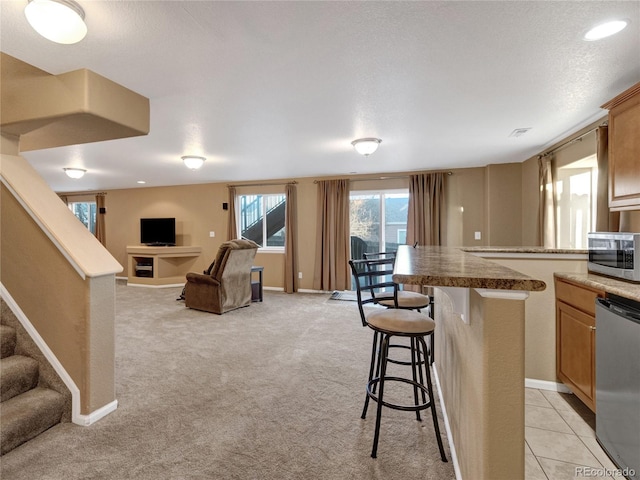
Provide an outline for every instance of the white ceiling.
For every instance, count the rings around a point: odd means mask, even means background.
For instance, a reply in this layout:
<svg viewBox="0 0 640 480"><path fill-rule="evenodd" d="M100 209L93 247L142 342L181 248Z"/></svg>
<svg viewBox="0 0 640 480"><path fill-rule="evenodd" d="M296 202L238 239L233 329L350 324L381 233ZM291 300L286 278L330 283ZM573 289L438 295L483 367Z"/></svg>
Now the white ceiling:
<svg viewBox="0 0 640 480"><path fill-rule="evenodd" d="M85 67L151 99L151 133L147 136L23 153L56 192L141 187L135 181L146 180L146 186L296 178L314 176L458 168L508 162L521 162L606 114L599 106L640 80L640 1L536 1L314 2L120 1L78 0L86 13L88 36L77 45L58 45L43 39L30 28L22 11L28 0L1 0L0 49L53 75ZM588 43L581 38L589 27L611 18L630 18L631 24L615 37ZM379 150L366 159L354 152L349 142L369 135L383 139ZM201 171L188 171L179 158L189 153L208 157ZM89 173L81 180L68 180L61 169L69 166L85 167ZM508 137L516 128L532 128L522 137Z"/></svg>

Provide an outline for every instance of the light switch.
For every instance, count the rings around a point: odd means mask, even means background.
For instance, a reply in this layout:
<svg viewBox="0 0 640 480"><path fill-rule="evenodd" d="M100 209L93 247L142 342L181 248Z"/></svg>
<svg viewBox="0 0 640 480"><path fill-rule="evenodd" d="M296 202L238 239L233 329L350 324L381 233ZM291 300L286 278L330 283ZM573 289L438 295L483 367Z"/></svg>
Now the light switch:
<svg viewBox="0 0 640 480"><path fill-rule="evenodd" d="M481 233L480 231L476 231L475 234L475 240L481 240Z"/></svg>
<svg viewBox="0 0 640 480"><path fill-rule="evenodd" d="M215 233L214 231L210 231L209 234L209 235L211 238L215 237Z"/></svg>

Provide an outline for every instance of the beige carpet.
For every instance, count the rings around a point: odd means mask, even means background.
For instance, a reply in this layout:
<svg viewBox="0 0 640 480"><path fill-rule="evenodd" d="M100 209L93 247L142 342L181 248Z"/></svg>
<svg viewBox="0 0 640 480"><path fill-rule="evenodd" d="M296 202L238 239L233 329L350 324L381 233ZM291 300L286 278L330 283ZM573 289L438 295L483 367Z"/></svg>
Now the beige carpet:
<svg viewBox="0 0 640 480"><path fill-rule="evenodd" d="M360 419L368 367L371 331L361 326L356 303L329 301L329 295L265 292L265 301L219 316L187 309L177 300L180 288L148 289L117 284L116 361L118 410L88 428L65 423L49 430L35 439L0 458L1 479L242 479L385 479L455 479L452 463L441 463L428 410L420 423L412 413L384 409L378 459L369 458L375 421L374 403L366 420ZM447 435L441 422L445 444Z"/></svg>

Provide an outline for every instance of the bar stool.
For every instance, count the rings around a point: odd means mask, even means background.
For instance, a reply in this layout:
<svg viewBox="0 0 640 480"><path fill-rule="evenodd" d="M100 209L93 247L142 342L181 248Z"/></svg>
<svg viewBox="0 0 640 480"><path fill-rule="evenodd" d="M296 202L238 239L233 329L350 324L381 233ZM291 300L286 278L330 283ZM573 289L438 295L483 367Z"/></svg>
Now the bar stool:
<svg viewBox="0 0 640 480"><path fill-rule="evenodd" d="M417 421L421 421L420 411L431 408L434 429L442 461L448 461L444 451L435 408L435 402L429 365L429 352L424 337L433 335L435 324L428 316L412 310L394 308L378 309L368 313L364 313L364 305L375 302L373 295L376 287L387 282L379 281L380 271L369 269L366 263L371 260L351 260L349 263L356 282L358 305L362 324L374 330L369 376L366 388L365 402L361 418L365 419L370 398L377 403L376 420L374 440L371 456L376 459L379 438L382 407L384 406L392 409L415 412ZM413 390L413 405L406 405L384 401L384 389L387 382L400 383L410 385ZM398 346L389 344L393 336L410 338L410 352L411 360L407 362L396 361L389 358L389 348ZM387 367L389 362L397 363L411 367L410 379L405 376L387 375ZM371 296L363 296L363 292L368 292Z"/></svg>
<svg viewBox="0 0 640 480"><path fill-rule="evenodd" d="M425 295L420 293L402 290L394 283L390 281L383 281L383 292L371 292L377 303L388 308L397 308L415 310L420 313L424 309L428 309L429 317L433 319L433 300L429 295ZM374 253L363 253L364 259L369 261L365 264L369 270L376 270L382 275L391 277L395 263L396 252L376 252ZM432 335L430 343L430 363L433 364L435 343ZM394 287L394 295L384 292L385 287Z"/></svg>

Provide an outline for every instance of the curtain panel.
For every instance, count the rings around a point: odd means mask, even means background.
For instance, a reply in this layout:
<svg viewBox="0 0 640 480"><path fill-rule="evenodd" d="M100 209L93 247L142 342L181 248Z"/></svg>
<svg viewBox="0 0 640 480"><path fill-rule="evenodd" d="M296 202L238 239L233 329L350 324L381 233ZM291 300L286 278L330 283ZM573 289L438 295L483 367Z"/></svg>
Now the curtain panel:
<svg viewBox="0 0 640 480"><path fill-rule="evenodd" d="M351 281L348 262L350 245L349 234L350 230L349 219L349 181L345 179L322 181L317 182L317 228L316 253L313 285L315 290L345 290L350 288Z"/></svg>
<svg viewBox="0 0 640 480"><path fill-rule="evenodd" d="M96 215L95 236L102 245L106 247L106 224L105 220L106 212L106 200L104 194L97 194L96 197Z"/></svg>
<svg viewBox="0 0 640 480"><path fill-rule="evenodd" d="M430 245L442 245L443 225L445 213L444 206L445 198L444 189L445 173L437 172L423 174L411 175L409 182L409 195L407 229L407 244Z"/></svg>
<svg viewBox="0 0 640 480"><path fill-rule="evenodd" d="M286 203L285 220L285 293L293 293L297 291L297 197L297 190L295 184L287 184L285 187Z"/></svg>
<svg viewBox="0 0 640 480"><path fill-rule="evenodd" d="M236 188L233 186L228 186L229 196L228 226L227 227L227 240L232 240L238 238L236 218Z"/></svg>
<svg viewBox="0 0 640 480"><path fill-rule="evenodd" d="M556 198L555 175L552 157L541 157L539 159L539 199L538 228L538 245L548 248L556 248Z"/></svg>

